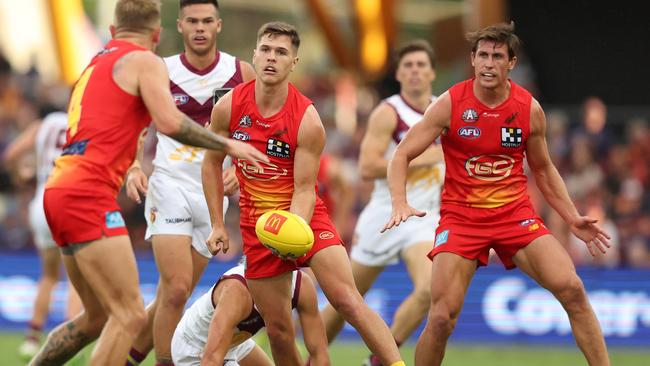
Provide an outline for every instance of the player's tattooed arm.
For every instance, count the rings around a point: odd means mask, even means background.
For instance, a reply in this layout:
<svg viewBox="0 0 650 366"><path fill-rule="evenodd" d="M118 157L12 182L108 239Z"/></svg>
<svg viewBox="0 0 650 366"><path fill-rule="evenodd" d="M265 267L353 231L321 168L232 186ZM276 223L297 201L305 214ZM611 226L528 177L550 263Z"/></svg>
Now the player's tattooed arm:
<svg viewBox="0 0 650 366"><path fill-rule="evenodd" d="M214 150L225 150L227 146L227 138L215 134L200 126L186 115L183 115L181 121L180 127L177 133L168 135L172 138L184 144L189 145L208 148Z"/></svg>

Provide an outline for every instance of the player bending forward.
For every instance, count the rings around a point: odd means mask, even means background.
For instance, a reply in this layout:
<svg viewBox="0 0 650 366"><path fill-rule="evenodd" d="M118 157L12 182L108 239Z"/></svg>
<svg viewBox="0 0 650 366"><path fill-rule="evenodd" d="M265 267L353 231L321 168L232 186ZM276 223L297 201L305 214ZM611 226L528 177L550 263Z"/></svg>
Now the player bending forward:
<svg viewBox="0 0 650 366"><path fill-rule="evenodd" d="M184 314L177 327L172 340L172 357L175 366L215 365L222 366L273 366L272 362L260 347L256 345L252 338L265 324L254 303L244 277L244 265L239 265L229 270L221 276L213 287L196 301ZM292 282L292 307L298 311L306 345L314 365L329 365L324 327L319 315L315 288L309 276L303 275L301 271L294 271Z"/></svg>

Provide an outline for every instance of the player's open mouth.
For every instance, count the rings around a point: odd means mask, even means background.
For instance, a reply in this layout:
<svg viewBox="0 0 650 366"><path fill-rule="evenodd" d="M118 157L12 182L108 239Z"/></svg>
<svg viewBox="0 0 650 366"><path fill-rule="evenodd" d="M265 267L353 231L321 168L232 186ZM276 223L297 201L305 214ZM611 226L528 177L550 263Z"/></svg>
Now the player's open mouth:
<svg viewBox="0 0 650 366"><path fill-rule="evenodd" d="M192 39L197 43L205 43L207 40L207 38L203 36L197 36Z"/></svg>
<svg viewBox="0 0 650 366"><path fill-rule="evenodd" d="M266 73L275 73L276 71L276 69L275 68L271 66L266 66L268 67L265 67L263 71Z"/></svg>
<svg viewBox="0 0 650 366"><path fill-rule="evenodd" d="M490 73L481 73L480 75L485 78L495 78L496 76L496 74Z"/></svg>

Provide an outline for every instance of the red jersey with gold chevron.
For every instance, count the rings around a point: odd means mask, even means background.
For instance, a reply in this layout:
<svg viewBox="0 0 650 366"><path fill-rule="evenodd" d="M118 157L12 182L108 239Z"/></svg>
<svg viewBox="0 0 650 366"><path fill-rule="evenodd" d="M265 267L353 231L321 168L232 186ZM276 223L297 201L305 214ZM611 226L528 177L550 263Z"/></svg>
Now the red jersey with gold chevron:
<svg viewBox="0 0 650 366"><path fill-rule="evenodd" d="M445 182L442 197L442 203L481 208L493 208L502 206L527 196L527 180L523 168L526 144L530 129L530 112L532 95L510 80L510 91L508 99L495 108L489 108L477 99L473 92L473 78L455 85L449 89L452 103L450 125L441 138L446 166Z"/></svg>
<svg viewBox="0 0 650 366"><path fill-rule="evenodd" d="M72 93L68 109L68 127L65 145L61 156L55 161L55 167L50 176L46 188L73 188L77 190L96 191L117 195L122 185L125 173L135 157L138 134L150 123L151 118L140 96L131 95L120 88L113 79L113 66L124 55L133 51L147 50L132 43L113 39L92 60L76 83Z"/></svg>
<svg viewBox="0 0 650 366"><path fill-rule="evenodd" d="M294 158L299 127L306 109L313 103L301 93L290 83L286 103L279 112L269 117L262 117L255 102L255 79L233 88L230 127L229 131L232 138L249 143L269 157L270 163L262 163L263 168L259 169L245 160L235 160L236 174L240 184L240 223L242 227L254 227L258 217L266 211L276 209L289 210L294 190ZM317 197L315 211L326 210L322 200Z"/></svg>

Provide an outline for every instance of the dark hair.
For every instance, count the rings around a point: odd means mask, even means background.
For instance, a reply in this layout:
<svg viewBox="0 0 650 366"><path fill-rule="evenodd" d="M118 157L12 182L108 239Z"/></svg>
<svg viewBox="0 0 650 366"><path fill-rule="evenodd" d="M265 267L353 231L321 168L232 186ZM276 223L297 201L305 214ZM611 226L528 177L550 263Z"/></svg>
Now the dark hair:
<svg viewBox="0 0 650 366"><path fill-rule="evenodd" d="M508 48L509 59L516 57L516 52L521 42L520 40L514 32L515 26L513 21L509 23L500 23L489 26L474 32L467 33L466 38L472 45L472 52L476 52L479 41L484 40L506 45Z"/></svg>
<svg viewBox="0 0 650 366"><path fill-rule="evenodd" d="M434 52L430 44L425 40L418 39L407 43L398 49L396 53L396 67L398 67L402 59L408 54L415 52L422 51L426 53L430 61L431 67L435 69L435 61Z"/></svg>
<svg viewBox="0 0 650 366"><path fill-rule="evenodd" d="M119 30L137 31L152 30L160 25L161 9L161 4L159 0L119 0L115 7L114 19L115 27Z"/></svg>
<svg viewBox="0 0 650 366"><path fill-rule="evenodd" d="M180 0L179 5L179 10L181 10L185 7L190 5L201 4L210 4L214 5L218 10L219 8L218 0Z"/></svg>
<svg viewBox="0 0 650 366"><path fill-rule="evenodd" d="M265 35L285 35L290 37L292 45L297 51L300 45L300 38L297 31L295 27L287 23L278 21L274 21L262 25L258 31L257 36L257 42Z"/></svg>

